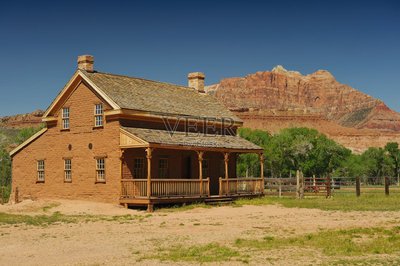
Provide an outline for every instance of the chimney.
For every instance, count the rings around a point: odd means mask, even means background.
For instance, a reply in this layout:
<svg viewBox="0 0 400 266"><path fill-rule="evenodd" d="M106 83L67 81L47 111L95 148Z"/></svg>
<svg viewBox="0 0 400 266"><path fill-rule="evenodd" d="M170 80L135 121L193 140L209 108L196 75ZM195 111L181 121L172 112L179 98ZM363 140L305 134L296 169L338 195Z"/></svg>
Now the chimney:
<svg viewBox="0 0 400 266"><path fill-rule="evenodd" d="M199 93L203 93L205 92L204 87L204 81L205 77L204 73L200 72L193 72L188 74L188 87L190 87L196 89Z"/></svg>
<svg viewBox="0 0 400 266"><path fill-rule="evenodd" d="M77 59L78 65L78 69L87 71L88 72L93 72L94 70L94 57L91 55L80 55L82 56L78 56L78 61Z"/></svg>

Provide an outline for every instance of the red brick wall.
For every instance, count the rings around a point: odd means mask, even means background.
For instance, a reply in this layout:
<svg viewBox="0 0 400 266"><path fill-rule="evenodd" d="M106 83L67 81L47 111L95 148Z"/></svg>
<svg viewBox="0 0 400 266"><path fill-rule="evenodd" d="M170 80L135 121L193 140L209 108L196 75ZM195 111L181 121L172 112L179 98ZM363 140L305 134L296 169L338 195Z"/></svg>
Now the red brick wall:
<svg viewBox="0 0 400 266"><path fill-rule="evenodd" d="M63 106L70 107L70 131L61 131L61 121L51 127L40 137L20 151L13 158L13 179L12 184L14 193L18 186L20 199L29 198L35 199L44 198L84 199L107 202L118 203L120 192L120 174L119 121L105 121L103 129L93 129L94 123L94 105L101 102L98 96L82 82L66 101ZM106 184L96 183L96 161L95 156L106 156ZM64 158L72 158L72 183L64 183ZM45 160L45 183L37 183L37 160ZM104 110L111 109L104 102ZM88 146L89 142L94 146L91 150ZM72 144L72 150L68 149L68 144ZM61 118L60 109L56 115Z"/></svg>

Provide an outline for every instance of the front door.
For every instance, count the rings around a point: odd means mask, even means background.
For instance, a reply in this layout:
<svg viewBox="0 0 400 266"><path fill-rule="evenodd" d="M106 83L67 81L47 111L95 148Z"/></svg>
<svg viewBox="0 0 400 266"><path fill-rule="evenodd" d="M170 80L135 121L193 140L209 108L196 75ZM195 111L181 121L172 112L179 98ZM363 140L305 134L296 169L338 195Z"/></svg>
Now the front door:
<svg viewBox="0 0 400 266"><path fill-rule="evenodd" d="M215 176L211 176L210 179L210 194L213 195L219 195L219 177Z"/></svg>
<svg viewBox="0 0 400 266"><path fill-rule="evenodd" d="M189 156L185 156L183 159L183 162L182 167L183 165L182 174L182 178L187 179L191 179L192 177L192 162L190 154Z"/></svg>

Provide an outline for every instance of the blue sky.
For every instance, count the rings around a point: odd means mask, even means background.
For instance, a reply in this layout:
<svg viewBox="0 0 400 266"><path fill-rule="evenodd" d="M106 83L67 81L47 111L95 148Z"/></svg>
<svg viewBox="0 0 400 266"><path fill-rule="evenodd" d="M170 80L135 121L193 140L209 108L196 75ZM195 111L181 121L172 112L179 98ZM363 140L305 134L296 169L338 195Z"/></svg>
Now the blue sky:
<svg viewBox="0 0 400 266"><path fill-rule="evenodd" d="M400 4L396 1L190 1L76 1L59 1L1 1L0 9L0 116L29 112L39 108L45 110L76 69L76 57L81 54L91 54L95 56L95 70L128 75L186 85L187 72L201 71L206 73L206 84L213 84L226 77L241 76L258 71L269 70L279 64L290 70L297 70L306 75L320 69L329 70L338 80L384 101L393 109L400 111Z"/></svg>

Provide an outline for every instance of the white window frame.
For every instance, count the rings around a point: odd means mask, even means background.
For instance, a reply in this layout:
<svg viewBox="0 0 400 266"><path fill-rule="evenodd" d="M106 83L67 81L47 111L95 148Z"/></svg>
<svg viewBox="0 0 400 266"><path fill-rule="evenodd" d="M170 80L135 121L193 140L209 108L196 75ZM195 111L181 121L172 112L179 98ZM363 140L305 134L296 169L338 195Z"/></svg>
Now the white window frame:
<svg viewBox="0 0 400 266"><path fill-rule="evenodd" d="M100 158L96 158L96 182L106 182L106 178L105 165L106 162L105 157L98 157Z"/></svg>
<svg viewBox="0 0 400 266"><path fill-rule="evenodd" d="M38 160L37 163L37 181L40 182L45 182L45 161L43 160Z"/></svg>
<svg viewBox="0 0 400 266"><path fill-rule="evenodd" d="M103 104L101 103L97 104L95 104L94 109L94 121L95 127L103 127L104 123L104 116L103 118L104 113Z"/></svg>
<svg viewBox="0 0 400 266"><path fill-rule="evenodd" d="M62 110L62 129L70 129L70 108L68 107L63 107Z"/></svg>
<svg viewBox="0 0 400 266"><path fill-rule="evenodd" d="M72 182L72 160L68 158L69 159L64 159L64 182Z"/></svg>

